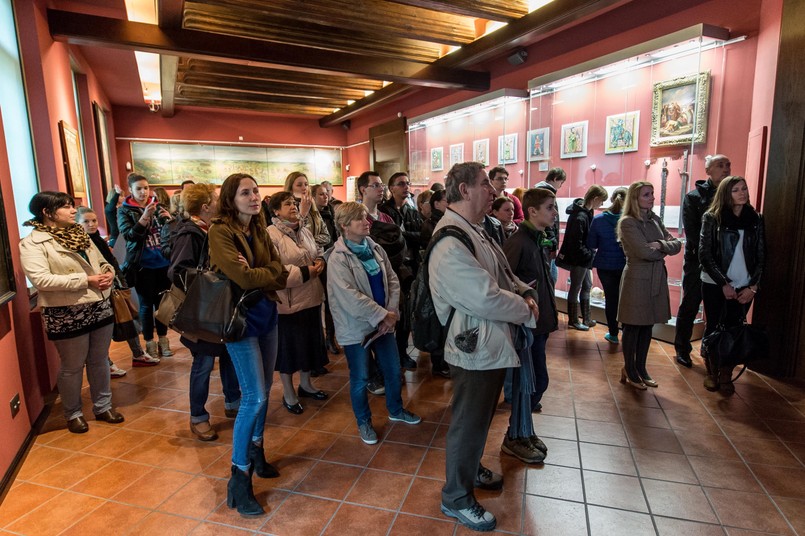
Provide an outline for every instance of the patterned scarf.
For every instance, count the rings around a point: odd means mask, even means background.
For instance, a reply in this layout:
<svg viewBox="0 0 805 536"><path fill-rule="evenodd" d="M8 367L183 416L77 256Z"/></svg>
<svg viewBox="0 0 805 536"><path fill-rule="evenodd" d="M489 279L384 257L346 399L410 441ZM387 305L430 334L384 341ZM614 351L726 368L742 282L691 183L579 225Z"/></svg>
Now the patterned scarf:
<svg viewBox="0 0 805 536"><path fill-rule="evenodd" d="M367 240L364 238L362 242L356 243L344 238L345 245L355 254L362 264L369 276L373 276L380 272L380 267L372 252Z"/></svg>
<svg viewBox="0 0 805 536"><path fill-rule="evenodd" d="M50 234L56 242L71 251L82 252L90 247L91 239L82 226L76 223L64 228L54 227L47 226L33 219L24 223L25 226L30 226L37 230Z"/></svg>

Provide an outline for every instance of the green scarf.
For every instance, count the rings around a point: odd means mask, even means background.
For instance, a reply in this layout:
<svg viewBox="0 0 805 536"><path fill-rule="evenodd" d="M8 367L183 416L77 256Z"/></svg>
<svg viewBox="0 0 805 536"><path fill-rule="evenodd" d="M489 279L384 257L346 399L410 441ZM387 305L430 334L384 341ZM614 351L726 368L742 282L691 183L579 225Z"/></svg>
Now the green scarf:
<svg viewBox="0 0 805 536"><path fill-rule="evenodd" d="M344 241L347 247L358 257L369 276L373 276L380 272L380 267L373 254L373 253L365 237L361 243L356 243L344 238Z"/></svg>

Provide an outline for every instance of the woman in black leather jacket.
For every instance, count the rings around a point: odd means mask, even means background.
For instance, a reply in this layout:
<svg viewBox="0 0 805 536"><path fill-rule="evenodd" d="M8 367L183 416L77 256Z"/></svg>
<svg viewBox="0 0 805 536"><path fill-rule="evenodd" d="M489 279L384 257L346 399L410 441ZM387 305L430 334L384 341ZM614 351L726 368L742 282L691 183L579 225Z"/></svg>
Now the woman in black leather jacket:
<svg viewBox="0 0 805 536"><path fill-rule="evenodd" d="M738 176L729 176L720 183L710 206L703 218L699 246L699 257L702 268L702 289L706 320L705 336L711 333L720 322L729 327L743 321L758 290L765 263L765 242L763 218L749 203L749 194L745 178ZM708 374L704 382L705 388L711 391L721 390L728 394L735 392L731 380L732 369L716 370L716 366L704 355Z"/></svg>

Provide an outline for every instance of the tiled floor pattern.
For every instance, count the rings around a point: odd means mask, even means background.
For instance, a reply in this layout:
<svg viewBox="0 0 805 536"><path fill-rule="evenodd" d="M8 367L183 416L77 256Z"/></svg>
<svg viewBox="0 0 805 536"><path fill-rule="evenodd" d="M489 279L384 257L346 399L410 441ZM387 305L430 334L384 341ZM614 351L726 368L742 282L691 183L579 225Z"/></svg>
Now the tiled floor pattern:
<svg viewBox="0 0 805 536"><path fill-rule="evenodd" d="M279 381L273 386L266 435L268 457L282 471L279 479L255 479L255 493L269 514L257 519L243 519L225 506L233 421L224 418L219 379L214 377L209 408L221 438L215 443L195 441L188 428L189 353L174 341L177 354L154 368L130 369L127 377L114 381L114 402L127 419L121 426L90 421L90 432L80 436L67 433L58 403L0 508L0 533L35 535L131 535L352 534L458 535L471 533L439 513L439 496L444 476L445 436L450 416L450 381L430 376L428 359L421 357L417 372L407 372L403 395L407 407L424 417L419 427L387 422L383 397L371 397L375 425L383 439L375 446L364 445L358 437L350 407L346 364L341 355L334 357L330 374L314 382L332 396L325 402L307 402L304 414L294 416L281 407ZM587 333L559 331L548 340L550 386L543 400L544 411L534 415L535 427L550 449L545 466L528 466L498 450L507 425L508 409L500 408L488 440L484 464L506 475L502 492L478 492L480 501L498 517L498 532L547 535L696 535L805 534L805 388L748 373L737 382L735 395L728 398L703 390L701 359L692 370L676 367L671 346L653 341L648 366L661 387L640 393L618 383L622 355L602 338L601 326ZM111 357L126 369L131 368L125 345L114 345Z"/></svg>

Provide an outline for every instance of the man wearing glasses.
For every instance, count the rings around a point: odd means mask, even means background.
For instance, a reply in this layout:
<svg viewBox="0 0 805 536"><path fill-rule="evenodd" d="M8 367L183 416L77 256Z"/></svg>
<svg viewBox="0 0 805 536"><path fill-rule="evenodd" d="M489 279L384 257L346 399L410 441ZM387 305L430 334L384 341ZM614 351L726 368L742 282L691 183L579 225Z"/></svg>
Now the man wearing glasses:
<svg viewBox="0 0 805 536"><path fill-rule="evenodd" d="M509 175L508 171L503 166L499 166L489 170L489 179L495 191L495 196L498 197L502 196L511 201L514 207L514 215L513 222L518 225L524 220L524 215L521 202L517 197L509 194L505 189L508 183Z"/></svg>

